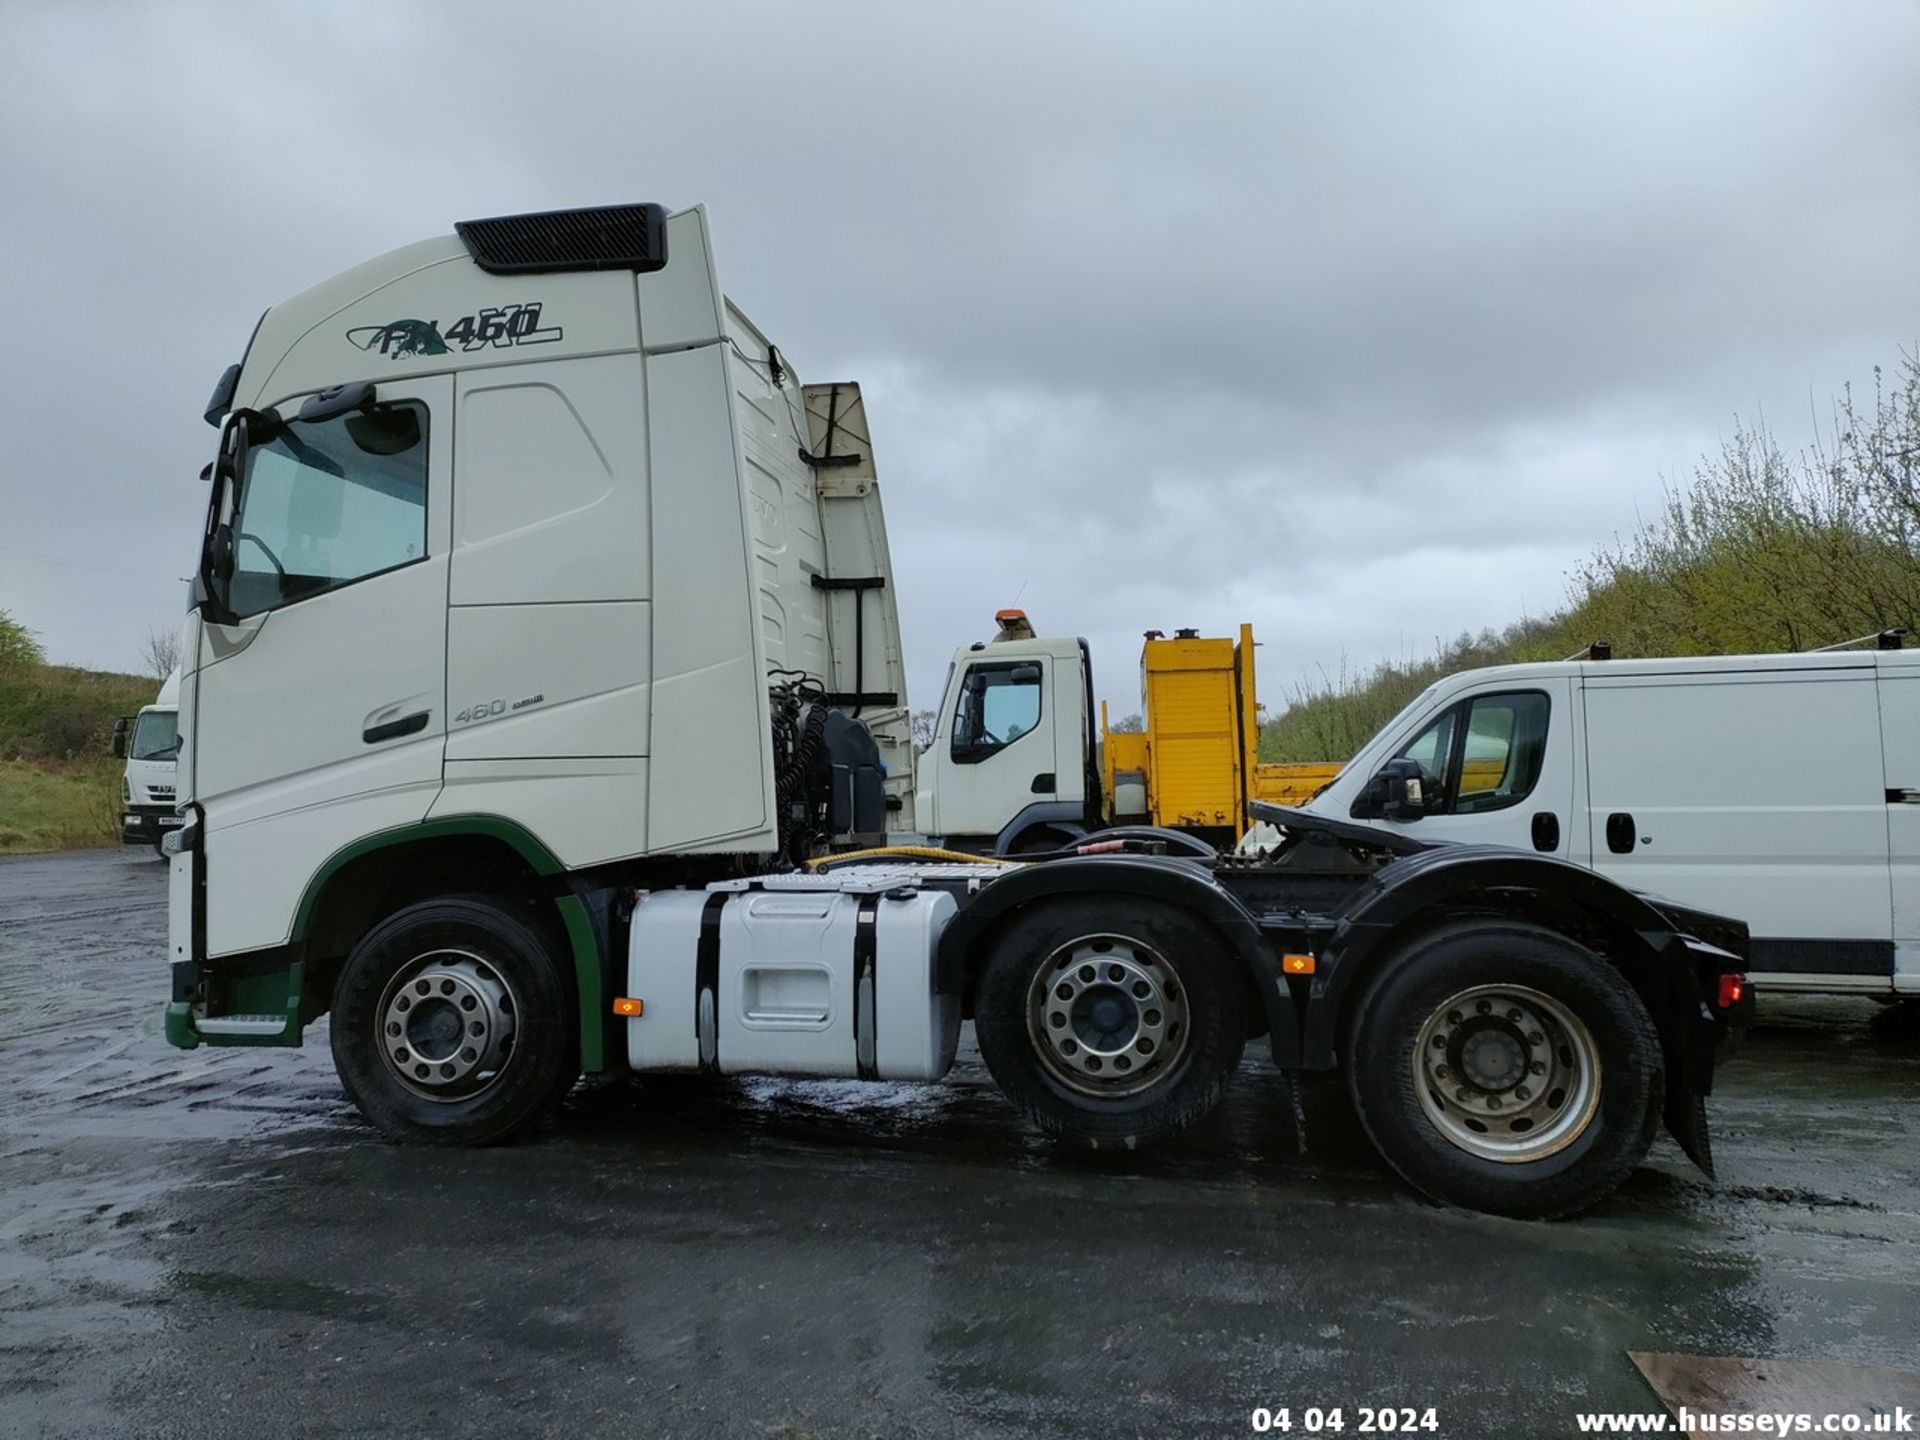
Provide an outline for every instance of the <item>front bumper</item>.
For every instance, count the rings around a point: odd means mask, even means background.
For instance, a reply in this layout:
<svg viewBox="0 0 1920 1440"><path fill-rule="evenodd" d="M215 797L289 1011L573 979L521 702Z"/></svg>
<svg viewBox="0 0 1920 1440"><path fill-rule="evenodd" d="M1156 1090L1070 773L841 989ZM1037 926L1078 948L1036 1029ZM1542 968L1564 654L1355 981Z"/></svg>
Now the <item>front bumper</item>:
<svg viewBox="0 0 1920 1440"><path fill-rule="evenodd" d="M171 805L126 805L122 812L122 839L124 844L157 846L165 833L180 826L184 820Z"/></svg>

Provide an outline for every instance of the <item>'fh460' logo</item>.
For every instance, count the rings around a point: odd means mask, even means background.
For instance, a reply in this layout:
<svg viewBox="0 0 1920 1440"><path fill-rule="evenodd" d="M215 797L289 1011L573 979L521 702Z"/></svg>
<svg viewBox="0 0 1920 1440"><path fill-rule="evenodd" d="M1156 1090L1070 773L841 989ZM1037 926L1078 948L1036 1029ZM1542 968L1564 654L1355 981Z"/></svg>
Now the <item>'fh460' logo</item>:
<svg viewBox="0 0 1920 1440"><path fill-rule="evenodd" d="M541 302L532 302L489 308L461 317L442 331L437 320L399 319L380 325L357 327L346 332L350 343L388 358L470 352L488 347L505 348L513 345L551 343L564 338L561 326L541 327Z"/></svg>

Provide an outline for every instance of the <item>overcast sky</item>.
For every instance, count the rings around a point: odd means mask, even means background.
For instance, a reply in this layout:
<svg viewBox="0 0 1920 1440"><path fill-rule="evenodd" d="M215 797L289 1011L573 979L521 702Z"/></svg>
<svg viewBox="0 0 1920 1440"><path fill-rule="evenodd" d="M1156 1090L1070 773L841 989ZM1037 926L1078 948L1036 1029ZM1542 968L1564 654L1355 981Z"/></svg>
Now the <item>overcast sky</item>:
<svg viewBox="0 0 1920 1440"><path fill-rule="evenodd" d="M146 629L176 624L197 541L207 393L264 308L357 261L477 215L635 200L711 207L723 284L810 380L862 380L875 429L916 704L932 705L949 655L1017 596L1042 629L1090 637L1102 693L1133 709L1140 630L1256 624L1268 703L1301 676L1429 649L1436 638L1555 609L1574 563L1641 515L1744 415L1798 443L1838 388L1920 340L1920 5L1913 0L1623 4L800 4L37 4L0 0L0 268L7 339L0 361L0 603L65 662L133 669Z"/></svg>

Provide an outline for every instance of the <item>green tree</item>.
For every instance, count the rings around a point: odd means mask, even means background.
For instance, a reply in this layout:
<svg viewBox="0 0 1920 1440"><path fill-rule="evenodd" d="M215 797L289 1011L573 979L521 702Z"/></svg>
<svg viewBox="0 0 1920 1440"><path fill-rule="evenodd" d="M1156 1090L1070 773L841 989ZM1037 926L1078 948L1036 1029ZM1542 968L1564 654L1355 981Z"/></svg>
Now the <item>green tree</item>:
<svg viewBox="0 0 1920 1440"><path fill-rule="evenodd" d="M0 671L10 671L45 665L44 651L36 635L4 611L0 611Z"/></svg>

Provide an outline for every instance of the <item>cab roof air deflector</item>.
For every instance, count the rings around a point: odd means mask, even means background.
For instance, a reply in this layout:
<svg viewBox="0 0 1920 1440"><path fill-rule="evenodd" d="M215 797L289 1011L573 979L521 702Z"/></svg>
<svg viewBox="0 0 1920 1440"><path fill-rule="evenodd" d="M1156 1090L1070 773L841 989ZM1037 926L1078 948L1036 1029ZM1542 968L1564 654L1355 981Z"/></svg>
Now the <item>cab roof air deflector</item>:
<svg viewBox="0 0 1920 1440"><path fill-rule="evenodd" d="M488 273L517 274L618 269L650 274L667 264L666 210L658 204L632 204L582 209L562 210L457 222L454 228L476 263Z"/></svg>

